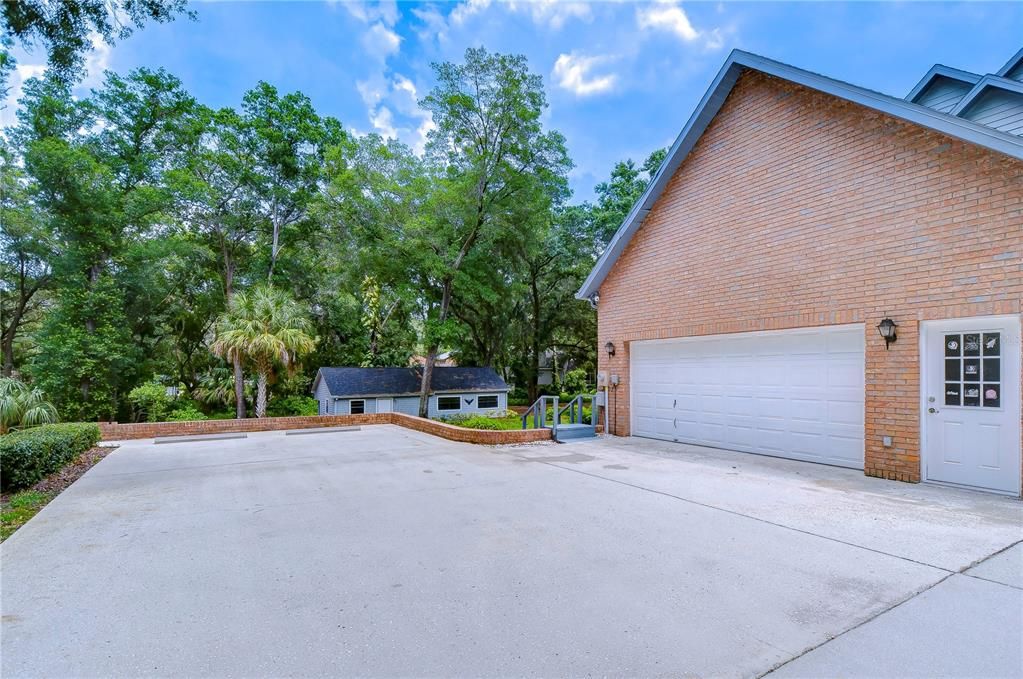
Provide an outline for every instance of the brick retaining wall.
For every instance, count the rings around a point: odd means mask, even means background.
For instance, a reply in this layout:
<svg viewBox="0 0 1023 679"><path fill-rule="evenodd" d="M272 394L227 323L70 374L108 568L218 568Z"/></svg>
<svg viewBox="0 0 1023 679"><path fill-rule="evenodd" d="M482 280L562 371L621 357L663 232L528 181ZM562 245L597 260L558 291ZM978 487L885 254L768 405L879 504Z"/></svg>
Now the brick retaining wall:
<svg viewBox="0 0 1023 679"><path fill-rule="evenodd" d="M488 445L516 444L551 440L550 429L493 431L470 429L399 413L380 413L376 414L260 418L237 420L216 420L122 424L106 422L99 423L103 440L117 440L140 439L170 436L287 430L326 427L394 424L454 441Z"/></svg>

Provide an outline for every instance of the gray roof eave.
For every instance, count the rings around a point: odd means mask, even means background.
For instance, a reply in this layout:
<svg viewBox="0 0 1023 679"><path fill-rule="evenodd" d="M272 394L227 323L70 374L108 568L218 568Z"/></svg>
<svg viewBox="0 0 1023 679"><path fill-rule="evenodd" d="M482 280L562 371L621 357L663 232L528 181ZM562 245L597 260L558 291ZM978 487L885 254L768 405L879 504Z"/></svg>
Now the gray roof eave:
<svg viewBox="0 0 1023 679"><path fill-rule="evenodd" d="M908 101L915 103L918 98L933 81L936 77L945 77L969 84L974 85L981 79L981 75L946 66L939 64L935 64L928 72L916 85L905 98Z"/></svg>
<svg viewBox="0 0 1023 679"><path fill-rule="evenodd" d="M677 170L720 109L742 72L754 70L841 98L919 125L999 152L1023 161L1023 139L901 99L856 86L740 50L733 50L669 151L662 165L611 240L608 246L576 294L577 299L588 299L599 292L599 287Z"/></svg>
<svg viewBox="0 0 1023 679"><path fill-rule="evenodd" d="M390 393L366 393L330 394L332 398L337 399L387 398L406 397L419 397L421 392L414 392ZM460 394L463 393L505 393L511 391L510 387L504 388L485 389L481 388L472 388L452 390L445 390L429 391L430 395Z"/></svg>
<svg viewBox="0 0 1023 679"><path fill-rule="evenodd" d="M1022 48L1005 63L995 74L999 76L1004 76L1023 61L1023 48Z"/></svg>

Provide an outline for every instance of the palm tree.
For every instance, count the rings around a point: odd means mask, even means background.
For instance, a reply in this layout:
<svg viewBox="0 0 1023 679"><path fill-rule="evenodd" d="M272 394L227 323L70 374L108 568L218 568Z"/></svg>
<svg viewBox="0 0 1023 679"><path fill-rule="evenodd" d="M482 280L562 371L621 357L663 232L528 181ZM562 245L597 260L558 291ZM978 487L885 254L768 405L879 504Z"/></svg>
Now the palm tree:
<svg viewBox="0 0 1023 679"><path fill-rule="evenodd" d="M265 285L249 291L237 293L232 297L227 310L217 321L215 328L215 338L211 345L212 352L229 361L239 358L252 366L257 376L256 417L265 417L267 405L267 384L275 364L279 362L289 369L293 368L299 356L315 349L316 339L311 336L312 326L302 305L284 291Z"/></svg>
<svg viewBox="0 0 1023 679"><path fill-rule="evenodd" d="M56 408L47 401L44 393L40 389L31 387L14 378L5 377L0 379L0 435L7 433L9 429L16 428L29 427L56 422L58 418Z"/></svg>

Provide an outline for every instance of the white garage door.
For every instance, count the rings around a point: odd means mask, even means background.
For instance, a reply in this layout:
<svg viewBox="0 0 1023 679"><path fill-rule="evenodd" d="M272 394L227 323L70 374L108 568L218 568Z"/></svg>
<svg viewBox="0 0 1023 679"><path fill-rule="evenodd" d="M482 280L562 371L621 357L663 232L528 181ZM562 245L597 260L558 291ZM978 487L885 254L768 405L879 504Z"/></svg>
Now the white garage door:
<svg viewBox="0 0 1023 679"><path fill-rule="evenodd" d="M864 447L864 326L856 325L634 342L631 346L631 377L632 431L634 435L863 469Z"/></svg>

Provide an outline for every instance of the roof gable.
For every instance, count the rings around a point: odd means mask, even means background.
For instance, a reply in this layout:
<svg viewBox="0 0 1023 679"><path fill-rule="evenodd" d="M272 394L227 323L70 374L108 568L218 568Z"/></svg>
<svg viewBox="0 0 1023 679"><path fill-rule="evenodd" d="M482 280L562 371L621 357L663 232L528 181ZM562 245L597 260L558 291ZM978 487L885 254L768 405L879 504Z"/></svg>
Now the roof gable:
<svg viewBox="0 0 1023 679"><path fill-rule="evenodd" d="M937 63L928 72L906 96L906 100L918 104L936 82L943 80L956 81L968 86L974 85L980 80L981 75L946 66Z"/></svg>
<svg viewBox="0 0 1023 679"><path fill-rule="evenodd" d="M669 151L661 166L614 236L576 295L580 299L587 299L597 295L600 286L673 177L720 109L742 73L748 70L756 71L807 87L965 141L1023 160L1023 139L961 118L957 118L908 101L856 86L743 51L733 50L713 81Z"/></svg>
<svg viewBox="0 0 1023 679"><path fill-rule="evenodd" d="M313 385L313 392L321 380L325 382L332 397L414 395L420 392L422 368L418 367L401 368L397 367L371 368L351 367L324 367L319 369ZM433 373L431 393L481 391L508 391L509 387L492 368L436 366Z"/></svg>
<svg viewBox="0 0 1023 679"><path fill-rule="evenodd" d="M996 75L1015 80L1023 80L1023 47L997 71Z"/></svg>
<svg viewBox="0 0 1023 679"><path fill-rule="evenodd" d="M992 90L999 90L1023 98L1023 82L1021 82L995 75L986 75L978 81L970 91L951 112L952 115L960 116L967 112L980 98Z"/></svg>

